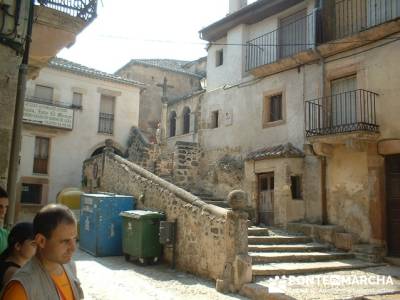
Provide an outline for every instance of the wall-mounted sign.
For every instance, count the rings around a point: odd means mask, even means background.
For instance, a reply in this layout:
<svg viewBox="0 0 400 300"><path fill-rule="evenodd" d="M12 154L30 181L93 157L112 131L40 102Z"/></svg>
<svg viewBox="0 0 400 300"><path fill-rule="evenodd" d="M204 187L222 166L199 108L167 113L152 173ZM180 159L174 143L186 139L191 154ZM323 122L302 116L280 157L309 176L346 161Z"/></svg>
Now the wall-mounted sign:
<svg viewBox="0 0 400 300"><path fill-rule="evenodd" d="M73 128L73 121L74 113L73 109L33 102L29 101L24 101L24 108L23 121L27 123L38 124L45 126L55 127L60 128L72 130Z"/></svg>

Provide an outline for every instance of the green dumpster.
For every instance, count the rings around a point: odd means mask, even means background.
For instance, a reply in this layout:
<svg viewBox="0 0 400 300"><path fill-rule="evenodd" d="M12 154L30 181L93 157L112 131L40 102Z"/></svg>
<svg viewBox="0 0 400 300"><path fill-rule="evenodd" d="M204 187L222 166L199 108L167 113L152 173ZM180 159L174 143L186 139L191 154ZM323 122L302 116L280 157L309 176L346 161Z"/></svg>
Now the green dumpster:
<svg viewBox="0 0 400 300"><path fill-rule="evenodd" d="M136 259L143 264L149 264L155 262L160 258L162 251L162 246L159 241L159 229L160 221L165 219L165 215L159 212L140 210L133 210L120 213L122 220L122 244L123 252L127 261L131 259Z"/></svg>

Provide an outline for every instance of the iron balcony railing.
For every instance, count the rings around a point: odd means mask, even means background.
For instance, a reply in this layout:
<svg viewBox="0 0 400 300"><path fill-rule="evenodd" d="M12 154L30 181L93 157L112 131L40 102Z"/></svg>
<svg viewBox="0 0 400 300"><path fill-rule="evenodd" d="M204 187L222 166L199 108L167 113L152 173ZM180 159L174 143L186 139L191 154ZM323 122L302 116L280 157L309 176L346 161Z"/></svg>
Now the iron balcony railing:
<svg viewBox="0 0 400 300"><path fill-rule="evenodd" d="M379 130L376 119L376 98L379 94L361 89L350 91L322 98L311 100L305 102L305 115L306 137L322 135L326 135L358 131L378 132Z"/></svg>
<svg viewBox="0 0 400 300"><path fill-rule="evenodd" d="M114 116L113 114L105 113L100 113L99 116L99 121L98 132L100 133L113 134L114 120Z"/></svg>
<svg viewBox="0 0 400 300"><path fill-rule="evenodd" d="M334 38L337 39L346 37L386 22L400 17L400 0L342 0L336 2L334 14L335 18L335 27Z"/></svg>
<svg viewBox="0 0 400 300"><path fill-rule="evenodd" d="M332 18L332 22L324 22L321 9L316 9L310 14L299 18L290 23L279 27L275 30L248 41L246 44L246 53L245 70L248 71L264 65L273 63L283 58L292 56L305 50L313 48L318 44L350 36L362 31L389 21L394 20L400 17L400 0L340 0L335 3L332 10L325 18Z"/></svg>
<svg viewBox="0 0 400 300"><path fill-rule="evenodd" d="M51 99L47 99L36 97L26 97L25 100L26 101L32 102L40 104L44 104L49 106L53 106L65 108L74 108L75 106L69 103L62 102L58 101L55 101Z"/></svg>
<svg viewBox="0 0 400 300"><path fill-rule="evenodd" d="M73 17L77 17L88 23L89 23L95 19L97 15L97 0L36 0L39 4L65 13Z"/></svg>
<svg viewBox="0 0 400 300"><path fill-rule="evenodd" d="M286 25L278 27L279 28L254 39L250 40L246 43L246 63L245 67L246 71L265 65L273 63L283 58L292 56L307 49L313 48L315 46L316 28L317 28L316 23L319 19L319 10L314 10L311 14L301 17Z"/></svg>

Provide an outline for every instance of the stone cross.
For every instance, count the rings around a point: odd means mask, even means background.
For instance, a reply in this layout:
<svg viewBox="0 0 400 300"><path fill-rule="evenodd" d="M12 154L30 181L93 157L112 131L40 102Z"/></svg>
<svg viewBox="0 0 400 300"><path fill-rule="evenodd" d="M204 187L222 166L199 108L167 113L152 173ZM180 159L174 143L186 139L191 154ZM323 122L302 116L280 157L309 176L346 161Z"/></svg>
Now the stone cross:
<svg viewBox="0 0 400 300"><path fill-rule="evenodd" d="M164 80L162 84L157 84L157 86L162 88L163 92L162 97L161 99L163 103L166 102L167 102L167 89L169 88L173 88L175 87L167 84L167 79L168 78L164 77Z"/></svg>

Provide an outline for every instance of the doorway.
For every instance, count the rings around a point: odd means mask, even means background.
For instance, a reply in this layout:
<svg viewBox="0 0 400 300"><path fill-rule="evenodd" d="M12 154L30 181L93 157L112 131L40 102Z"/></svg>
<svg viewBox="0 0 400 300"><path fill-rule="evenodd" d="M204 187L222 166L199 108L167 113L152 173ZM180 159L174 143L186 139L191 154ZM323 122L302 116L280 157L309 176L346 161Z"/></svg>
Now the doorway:
<svg viewBox="0 0 400 300"><path fill-rule="evenodd" d="M388 255L393 256L400 257L400 236L398 232L400 227L400 155L392 155L386 157L386 184L387 206L387 233Z"/></svg>
<svg viewBox="0 0 400 300"><path fill-rule="evenodd" d="M259 174L258 177L258 223L270 226L274 225L274 172L268 173Z"/></svg>

